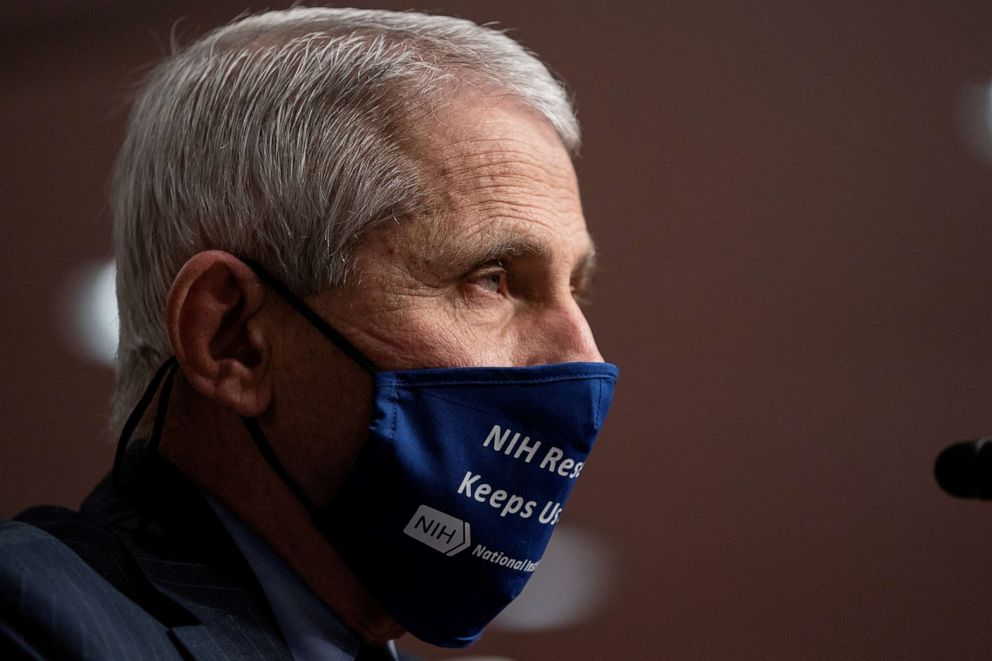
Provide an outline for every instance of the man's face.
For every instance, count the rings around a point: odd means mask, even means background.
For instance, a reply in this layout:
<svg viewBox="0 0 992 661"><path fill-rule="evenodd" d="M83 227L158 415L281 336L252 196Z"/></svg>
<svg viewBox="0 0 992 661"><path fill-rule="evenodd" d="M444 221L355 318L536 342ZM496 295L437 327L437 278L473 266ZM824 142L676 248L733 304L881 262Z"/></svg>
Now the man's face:
<svg viewBox="0 0 992 661"><path fill-rule="evenodd" d="M306 302L383 370L441 367L519 366L602 359L576 299L588 286L594 259L570 159L553 129L540 117L511 100L475 97L450 103L418 123L423 128L414 140L413 151L425 164L438 198L432 213L385 224L370 232L354 252L355 274L345 286L309 297ZM367 374L288 307L278 327L281 336L273 361L273 399L265 423L281 441L292 471L306 484L316 502L326 502L346 477L367 435L372 391Z"/></svg>
<svg viewBox="0 0 992 661"><path fill-rule="evenodd" d="M593 248L583 217L574 170L569 157L552 127L541 117L511 99L479 96L459 99L428 115L413 145L414 153L425 162L438 205L429 214L384 225L371 232L355 252L357 277L341 289L311 299L316 308L369 357L384 369L462 366L520 366L561 362L602 360L576 299L588 286L593 264Z"/></svg>

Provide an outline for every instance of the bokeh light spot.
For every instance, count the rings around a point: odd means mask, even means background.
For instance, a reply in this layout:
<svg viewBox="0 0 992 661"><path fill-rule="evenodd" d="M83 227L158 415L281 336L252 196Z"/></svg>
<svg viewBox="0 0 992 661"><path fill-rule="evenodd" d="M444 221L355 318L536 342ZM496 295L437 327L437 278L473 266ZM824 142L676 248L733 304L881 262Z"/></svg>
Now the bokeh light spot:
<svg viewBox="0 0 992 661"><path fill-rule="evenodd" d="M959 135L966 148L976 157L988 165L992 167L992 81L980 84L969 84L963 87L958 97L957 110L957 126Z"/></svg>
<svg viewBox="0 0 992 661"><path fill-rule="evenodd" d="M115 275L115 265L113 261L87 263L71 273L60 293L56 311L56 323L65 344L73 354L86 361L112 365L116 356L119 324L116 298Z"/></svg>
<svg viewBox="0 0 992 661"><path fill-rule="evenodd" d="M501 629L524 632L564 628L594 615L605 602L613 583L613 554L609 546L593 533L559 525L540 564L521 595L493 621L493 625Z"/></svg>

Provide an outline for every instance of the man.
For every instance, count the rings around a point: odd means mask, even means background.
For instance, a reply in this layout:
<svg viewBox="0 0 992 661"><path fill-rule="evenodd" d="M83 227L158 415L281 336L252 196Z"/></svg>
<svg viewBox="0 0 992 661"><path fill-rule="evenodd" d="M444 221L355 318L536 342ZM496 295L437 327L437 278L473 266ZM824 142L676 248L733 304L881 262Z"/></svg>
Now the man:
<svg viewBox="0 0 992 661"><path fill-rule="evenodd" d="M245 18L208 35L154 69L134 108L113 184L121 334L116 412L123 429L115 470L76 512L36 507L0 528L0 580L3 644L27 656L101 658L390 658L391 640L407 631L435 645L466 646L519 591L533 572L609 406L617 369L604 364L576 300L587 286L594 259L570 159L578 144L578 128L566 95L542 64L503 34L460 20L409 13L301 8Z"/></svg>

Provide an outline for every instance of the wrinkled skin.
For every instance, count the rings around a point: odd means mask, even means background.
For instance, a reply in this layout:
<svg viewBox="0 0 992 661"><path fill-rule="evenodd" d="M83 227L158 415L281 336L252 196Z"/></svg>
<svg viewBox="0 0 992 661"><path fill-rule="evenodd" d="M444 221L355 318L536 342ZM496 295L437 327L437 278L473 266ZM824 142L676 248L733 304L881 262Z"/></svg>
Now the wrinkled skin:
<svg viewBox="0 0 992 661"><path fill-rule="evenodd" d="M307 301L382 370L449 366L517 366L574 361L602 361L577 299L587 287L593 264L593 250L582 213L574 171L568 155L550 124L512 99L478 93L460 95L418 120L408 148L422 162L434 195L428 213L387 223L370 231L355 248L353 275L344 286L308 297ZM305 509L262 459L245 432L239 416L255 417L286 468L315 505L326 504L342 484L366 438L373 385L370 378L234 256L215 250L195 255L176 277L168 303L168 330L181 372L161 448L165 456L261 535L340 617L367 641L379 644L403 632L361 587L310 520Z"/></svg>

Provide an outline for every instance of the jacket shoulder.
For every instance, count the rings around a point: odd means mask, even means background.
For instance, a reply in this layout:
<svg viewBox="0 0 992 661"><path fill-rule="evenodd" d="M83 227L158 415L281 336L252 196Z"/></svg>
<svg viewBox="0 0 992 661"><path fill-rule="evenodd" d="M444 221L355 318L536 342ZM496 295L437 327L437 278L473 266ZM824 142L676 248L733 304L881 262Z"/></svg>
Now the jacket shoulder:
<svg viewBox="0 0 992 661"><path fill-rule="evenodd" d="M0 521L0 652L13 652L17 657L90 659L125 658L175 659L181 658L168 636L168 629L118 590L59 539L38 527L19 521Z"/></svg>

